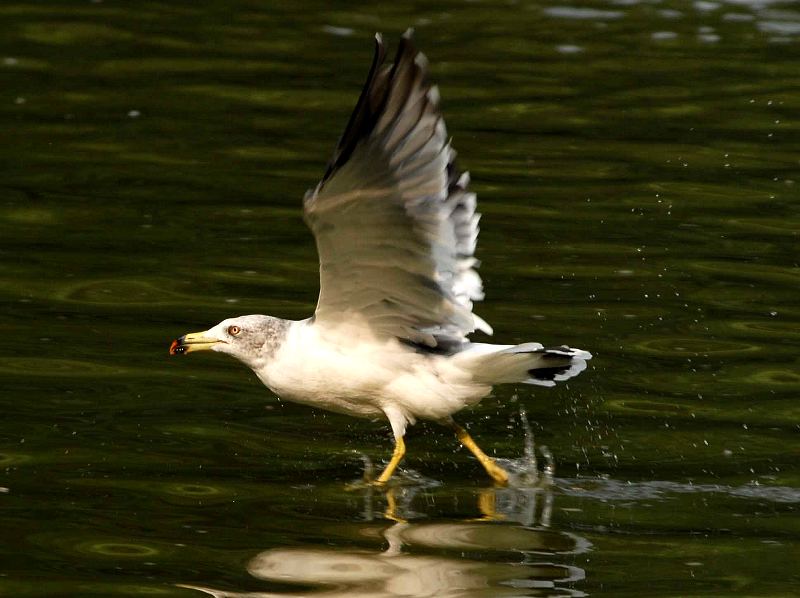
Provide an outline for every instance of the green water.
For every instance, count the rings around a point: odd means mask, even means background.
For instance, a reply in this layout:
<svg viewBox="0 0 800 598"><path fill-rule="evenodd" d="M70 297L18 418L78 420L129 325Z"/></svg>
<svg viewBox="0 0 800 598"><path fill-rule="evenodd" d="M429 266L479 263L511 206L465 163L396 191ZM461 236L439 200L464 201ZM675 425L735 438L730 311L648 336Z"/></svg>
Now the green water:
<svg viewBox="0 0 800 598"><path fill-rule="evenodd" d="M495 2L385 3L10 1L0 6L0 595L17 596L528 596L792 596L800 594L800 417L799 112L800 8L789 2ZM410 430L401 486L389 493L346 489L363 472L362 452L379 465L391 452L388 427L277 401L244 367L219 355L166 356L170 339L245 312L303 319L314 309L318 280L314 243L301 221L300 198L317 180L354 103L371 59L373 32L382 30L392 42L410 24L429 59L461 165L471 171L483 215L479 256L488 298L476 311L494 326L497 342L565 343L593 351L595 358L583 375L556 389L503 387L462 419L487 451L521 464L525 439L518 408L524 405L537 440L554 454L556 475L551 488L493 489L478 466L445 430L424 423ZM384 517L390 502L397 520Z"/></svg>

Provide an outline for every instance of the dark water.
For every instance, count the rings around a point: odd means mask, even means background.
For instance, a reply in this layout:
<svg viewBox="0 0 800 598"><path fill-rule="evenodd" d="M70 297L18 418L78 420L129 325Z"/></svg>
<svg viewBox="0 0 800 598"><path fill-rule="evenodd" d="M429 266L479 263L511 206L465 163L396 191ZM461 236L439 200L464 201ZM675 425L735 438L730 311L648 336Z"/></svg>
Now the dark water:
<svg viewBox="0 0 800 598"><path fill-rule="evenodd" d="M800 419L799 112L800 9L796 3L761 0L574 3L488 2L382 3L13 1L0 5L0 411L0 596L291 596L787 596L800 594ZM462 166L471 170L484 218L479 254L488 297L477 311L494 326L498 342L568 343L594 352L590 370L559 389L503 388L462 419L486 449L522 467L525 438L518 407L525 406L537 441L554 453L556 473L550 488L495 489L447 431L424 424L411 429L401 486L388 493L346 488L364 471L359 451L378 463L390 454L387 426L278 402L241 366L216 354L168 359L169 339L233 315L262 312L297 319L312 313L318 286L314 245L300 218L299 198L318 178L361 86L371 55L371 35L380 29L393 41L410 24L430 60Z"/></svg>

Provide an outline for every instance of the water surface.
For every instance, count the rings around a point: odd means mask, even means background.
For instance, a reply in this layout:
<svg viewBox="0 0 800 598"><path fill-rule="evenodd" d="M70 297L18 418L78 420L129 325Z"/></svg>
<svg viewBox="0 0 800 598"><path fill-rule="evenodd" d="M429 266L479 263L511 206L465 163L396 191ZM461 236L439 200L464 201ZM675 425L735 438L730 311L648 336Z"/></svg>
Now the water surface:
<svg viewBox="0 0 800 598"><path fill-rule="evenodd" d="M259 2L46 1L5 3L0 8L0 301L0 410L0 594L19 596L165 595L170 596L787 596L799 593L800 517L798 234L800 9L790 2L442 2L429 5ZM422 423L411 430L400 485L389 493L345 489L363 473L362 453L378 464L390 455L390 434L382 422L359 421L277 401L240 365L215 354L169 360L166 346L175 336L245 312L303 319L314 309L318 280L314 242L301 221L300 198L321 174L367 73L375 30L394 40L410 24L429 59L462 167L470 169L483 216L479 255L488 298L476 311L494 326L497 342L568 343L594 352L590 370L558 389L504 387L461 418L486 450L523 468L525 436L518 410L524 405L536 439L554 454L555 478L548 488L495 489L448 431Z"/></svg>

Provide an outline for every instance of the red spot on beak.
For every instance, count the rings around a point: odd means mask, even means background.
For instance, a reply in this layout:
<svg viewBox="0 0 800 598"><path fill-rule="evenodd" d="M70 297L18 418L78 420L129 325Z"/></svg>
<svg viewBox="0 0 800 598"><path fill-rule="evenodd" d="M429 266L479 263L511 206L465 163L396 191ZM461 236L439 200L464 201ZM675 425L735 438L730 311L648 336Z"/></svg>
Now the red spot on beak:
<svg viewBox="0 0 800 598"><path fill-rule="evenodd" d="M170 355L174 355L178 354L179 350L180 344L178 340L173 340L171 344L169 349L169 353Z"/></svg>

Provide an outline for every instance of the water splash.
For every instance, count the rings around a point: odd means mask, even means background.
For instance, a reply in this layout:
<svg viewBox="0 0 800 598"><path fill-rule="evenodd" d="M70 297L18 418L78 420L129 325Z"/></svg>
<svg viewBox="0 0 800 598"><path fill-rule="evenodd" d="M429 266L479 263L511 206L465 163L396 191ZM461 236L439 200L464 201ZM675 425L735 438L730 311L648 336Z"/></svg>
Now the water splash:
<svg viewBox="0 0 800 598"><path fill-rule="evenodd" d="M541 445L538 450L544 460L544 464L540 471L536 453L535 438L524 407L520 407L519 413L523 436L523 456L517 459L497 459L498 463L510 473L509 486L513 488L544 488L552 486L555 470L555 464L553 456L546 445Z"/></svg>

